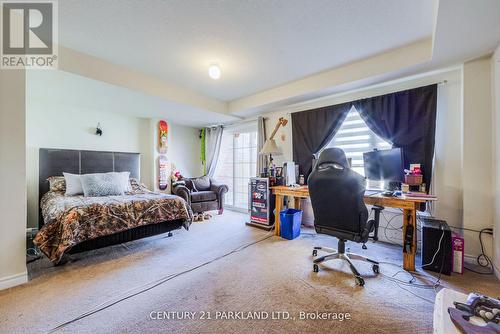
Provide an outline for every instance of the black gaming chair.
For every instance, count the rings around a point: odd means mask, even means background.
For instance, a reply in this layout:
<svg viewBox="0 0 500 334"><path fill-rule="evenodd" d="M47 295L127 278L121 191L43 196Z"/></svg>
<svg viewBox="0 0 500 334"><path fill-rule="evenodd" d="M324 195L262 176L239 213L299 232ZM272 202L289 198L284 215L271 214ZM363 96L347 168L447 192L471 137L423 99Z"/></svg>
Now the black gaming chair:
<svg viewBox="0 0 500 334"><path fill-rule="evenodd" d="M345 252L345 242L349 240L359 243L366 243L370 234L375 228L376 222L372 220L368 221L368 211L364 203L365 181L364 177L350 169L344 151L338 148L327 148L320 155L308 179L308 183L311 201L314 214L314 221L316 232L320 234L327 234L338 238L338 250L322 247L314 247L313 257L317 256L317 250L323 250L330 254L314 259L313 270L318 273L318 264L327 260L340 259L347 261L358 285L363 286L364 280L352 263L350 259L370 262L375 273L379 273L379 263L359 255Z"/></svg>

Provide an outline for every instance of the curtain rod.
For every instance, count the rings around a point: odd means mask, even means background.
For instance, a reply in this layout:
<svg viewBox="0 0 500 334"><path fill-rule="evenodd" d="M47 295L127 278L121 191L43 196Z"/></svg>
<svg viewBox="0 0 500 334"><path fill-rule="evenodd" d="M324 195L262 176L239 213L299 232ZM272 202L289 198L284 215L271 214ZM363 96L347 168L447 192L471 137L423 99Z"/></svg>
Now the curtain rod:
<svg viewBox="0 0 500 334"><path fill-rule="evenodd" d="M206 126L206 128L208 128L220 126L227 127L227 126L238 125L257 121L258 117L252 117L252 118L240 120L241 121L237 121L230 123L217 124L213 125ZM267 120L268 118L269 117L264 117L264 120Z"/></svg>
<svg viewBox="0 0 500 334"><path fill-rule="evenodd" d="M309 109L303 109L306 108L312 108L312 109L326 106L331 105L330 103L326 104L322 104L326 101L337 98L347 95L355 93L363 92L382 87L391 86L396 84L400 79L388 82L380 83L351 90L309 100L304 101L270 110L265 111L264 114L267 113L285 112L289 114ZM415 88L432 85L434 84L439 85L444 85L448 83L448 80L445 80L423 84ZM311 107L310 104L316 105L318 106ZM412 87L407 89L401 89L404 90L413 89ZM390 94L388 93L378 94L381 95ZM401 90L397 90L392 92L393 93Z"/></svg>
<svg viewBox="0 0 500 334"><path fill-rule="evenodd" d="M249 119L245 119L238 121L234 122L225 124L218 124L206 126L208 128L212 127L216 127L220 125L225 126L229 126L242 124L250 122L256 121L258 117L253 117ZM444 85L448 83L448 80L443 80L438 82L432 83L438 85ZM268 118L269 117L264 117L264 120L267 120ZM368 89L371 87L364 87ZM306 101L302 103L306 103L309 101ZM274 111L270 111L268 112L272 112ZM432 84L428 84L431 85L433 85Z"/></svg>

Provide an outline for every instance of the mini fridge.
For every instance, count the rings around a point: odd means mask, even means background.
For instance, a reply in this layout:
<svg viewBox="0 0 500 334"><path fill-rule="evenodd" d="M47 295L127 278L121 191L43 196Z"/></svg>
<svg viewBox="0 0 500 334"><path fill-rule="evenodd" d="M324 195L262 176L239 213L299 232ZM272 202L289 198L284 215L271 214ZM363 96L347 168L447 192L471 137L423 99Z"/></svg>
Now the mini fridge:
<svg viewBox="0 0 500 334"><path fill-rule="evenodd" d="M271 227L274 223L274 213L275 201L269 186L269 179L267 178L253 177L255 178L250 178L249 187L249 204L250 224L253 225L257 224L266 227Z"/></svg>

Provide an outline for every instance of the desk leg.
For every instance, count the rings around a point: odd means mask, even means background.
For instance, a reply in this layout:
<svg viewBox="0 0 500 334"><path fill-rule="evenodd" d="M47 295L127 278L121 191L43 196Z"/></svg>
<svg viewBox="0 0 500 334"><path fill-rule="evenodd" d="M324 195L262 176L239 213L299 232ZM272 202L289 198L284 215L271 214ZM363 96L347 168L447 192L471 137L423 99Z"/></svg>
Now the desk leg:
<svg viewBox="0 0 500 334"><path fill-rule="evenodd" d="M299 197L295 197L294 200L294 208L298 210L300 210L300 208L301 198Z"/></svg>
<svg viewBox="0 0 500 334"><path fill-rule="evenodd" d="M413 237L411 251L409 252L403 252L403 269L411 271L415 271L415 257L417 249L417 236L416 211L416 206L412 209L403 209L403 248L405 240L408 225L413 227Z"/></svg>
<svg viewBox="0 0 500 334"><path fill-rule="evenodd" d="M276 236L280 236L280 213L282 209L283 201L283 196L278 194L276 194L275 214L275 234Z"/></svg>

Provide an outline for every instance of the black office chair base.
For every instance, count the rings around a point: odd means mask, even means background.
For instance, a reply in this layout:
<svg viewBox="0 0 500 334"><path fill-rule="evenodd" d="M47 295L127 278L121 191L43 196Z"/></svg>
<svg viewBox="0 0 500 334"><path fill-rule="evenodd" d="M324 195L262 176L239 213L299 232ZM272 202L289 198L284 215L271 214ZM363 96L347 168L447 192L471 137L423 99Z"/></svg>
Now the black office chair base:
<svg viewBox="0 0 500 334"><path fill-rule="evenodd" d="M375 274L379 274L379 264L378 262L357 254L348 252L346 253L344 249L345 245L345 241L339 240L339 251L331 248L323 247L314 247L313 252L313 257L317 256L317 251L320 250L327 252L328 254L317 258L313 260L313 271L318 273L319 269L318 264L326 261L331 260L339 259L347 261L352 272L355 278L357 285L362 286L365 284L364 279L359 272L352 262L352 260L359 260L371 263L372 265L372 269Z"/></svg>

